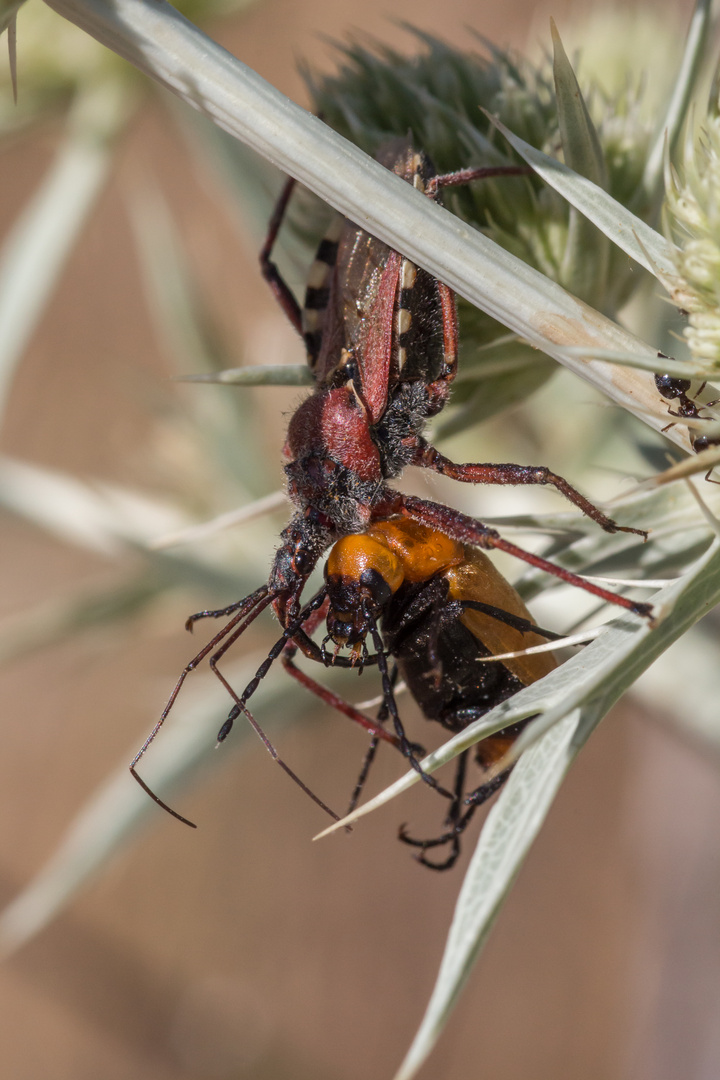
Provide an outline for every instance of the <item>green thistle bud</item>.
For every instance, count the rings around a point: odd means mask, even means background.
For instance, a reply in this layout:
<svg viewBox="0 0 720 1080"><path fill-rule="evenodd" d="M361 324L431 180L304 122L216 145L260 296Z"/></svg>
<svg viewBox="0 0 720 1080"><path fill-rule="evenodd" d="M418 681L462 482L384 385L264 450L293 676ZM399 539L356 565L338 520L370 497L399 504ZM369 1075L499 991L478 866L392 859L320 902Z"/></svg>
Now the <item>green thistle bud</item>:
<svg viewBox="0 0 720 1080"><path fill-rule="evenodd" d="M482 110L496 116L516 134L538 148L582 170L572 146L562 145L569 137L555 93L563 76L576 87L569 63L558 45L564 67L562 76L547 56L537 65L509 51L491 47L488 59L474 52L460 52L430 36L415 32L425 48L410 58L378 43L343 46L339 74L320 79L306 73L317 110L331 126L373 155L387 139L411 133L415 144L428 154L440 174L469 166L499 166L521 164ZM446 206L509 251L600 310L613 315L626 302L641 277L633 273L627 257L578 216L559 195L533 176L482 181L465 188L447 190L442 197ZM555 367L487 316L461 301L461 374L453 401L463 407L443 430L448 431L478 420L527 395L549 377ZM599 167L593 179L641 216L651 211L641 183L655 119L639 109L640 85L633 90L625 80L615 95L588 79L583 89L592 136L599 148Z"/></svg>

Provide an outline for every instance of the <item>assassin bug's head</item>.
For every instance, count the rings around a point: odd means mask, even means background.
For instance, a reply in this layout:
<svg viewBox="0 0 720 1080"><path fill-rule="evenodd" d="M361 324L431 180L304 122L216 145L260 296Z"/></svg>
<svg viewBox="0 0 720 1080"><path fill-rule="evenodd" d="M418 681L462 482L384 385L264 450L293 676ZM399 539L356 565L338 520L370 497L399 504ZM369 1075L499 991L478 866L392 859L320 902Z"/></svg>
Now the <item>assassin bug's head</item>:
<svg viewBox="0 0 720 1080"><path fill-rule="evenodd" d="M320 557L331 541L331 533L326 523L313 510L294 516L280 535L281 544L276 552L268 586L269 592L275 596L273 605L283 625L297 610L302 589Z"/></svg>

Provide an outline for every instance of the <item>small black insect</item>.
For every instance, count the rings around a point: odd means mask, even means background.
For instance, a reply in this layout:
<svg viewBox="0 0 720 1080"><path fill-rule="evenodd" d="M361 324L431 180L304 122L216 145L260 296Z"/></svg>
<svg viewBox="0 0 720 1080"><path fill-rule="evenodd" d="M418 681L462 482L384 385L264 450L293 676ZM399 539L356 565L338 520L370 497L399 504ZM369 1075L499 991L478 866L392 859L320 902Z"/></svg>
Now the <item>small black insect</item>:
<svg viewBox="0 0 720 1080"><path fill-rule="evenodd" d="M694 397L687 396L692 384L691 380L664 374L655 373L654 377L656 388L664 399L676 404L676 409L668 408L669 414L682 420L701 421L713 421L715 417L704 415L699 411L703 408L712 408L718 404L718 399L698 405L696 398L703 392L707 381L702 382ZM712 446L720 445L720 437L698 435L689 427L688 433L693 450L698 453ZM658 352L658 358L669 359L665 354ZM662 429L666 431L674 425L674 421ZM711 468L706 475L706 479L710 478Z"/></svg>

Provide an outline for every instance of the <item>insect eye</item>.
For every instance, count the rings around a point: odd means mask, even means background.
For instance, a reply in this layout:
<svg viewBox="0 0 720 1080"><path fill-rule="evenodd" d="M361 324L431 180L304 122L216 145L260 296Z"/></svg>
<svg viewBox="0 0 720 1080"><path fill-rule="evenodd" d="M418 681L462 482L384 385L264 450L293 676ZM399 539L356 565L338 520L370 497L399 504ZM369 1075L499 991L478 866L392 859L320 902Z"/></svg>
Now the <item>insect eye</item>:
<svg viewBox="0 0 720 1080"><path fill-rule="evenodd" d="M311 553L304 547L298 546L295 551L293 558L293 567L296 573L301 576L305 576L309 575L313 568L314 561Z"/></svg>

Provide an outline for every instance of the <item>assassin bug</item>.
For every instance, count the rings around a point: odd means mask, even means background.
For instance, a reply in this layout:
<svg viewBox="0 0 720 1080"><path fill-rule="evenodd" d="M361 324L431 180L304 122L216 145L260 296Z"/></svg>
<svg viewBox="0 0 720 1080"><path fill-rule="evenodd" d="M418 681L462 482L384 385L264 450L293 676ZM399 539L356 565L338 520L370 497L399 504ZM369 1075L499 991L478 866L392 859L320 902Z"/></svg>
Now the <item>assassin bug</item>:
<svg viewBox="0 0 720 1080"><path fill-rule="evenodd" d="M246 598L219 611L202 613L188 621L191 626L200 615L226 616L230 621L184 669L160 718L130 766L134 777L148 790L136 772L137 763L163 723L187 675L205 658L236 703L220 733L224 739L245 704L218 669L216 663L264 609L272 606L284 630L277 656L319 608L301 610L301 595L308 578L325 551L343 535L362 533L374 522L398 516L414 520L461 543L502 550L594 595L648 618L652 607L617 595L512 544L482 522L443 505L399 493L387 484L407 465L421 466L468 483L541 484L553 486L608 532L646 533L617 525L563 479L546 468L511 464L453 464L423 438L424 424L446 404L457 366L457 319L454 295L446 286L353 223L341 218L322 242L310 273L304 313L270 258L292 191L293 181L288 182L279 201L261 255L261 268L285 313L306 342L316 388L291 417L284 452L289 496L296 510L280 538L268 582ZM428 159L404 138L383 146L377 159L395 174L435 201L443 187L462 185L490 175L526 173L526 168L468 169L443 176L436 175Z"/></svg>
<svg viewBox="0 0 720 1080"><path fill-rule="evenodd" d="M260 258L263 272L293 325L303 334L317 387L291 417L285 449L288 492L298 511L283 535L268 587L282 624L289 609L297 610L299 592L321 553L341 535L362 532L371 522L399 515L412 518L467 543L504 550L619 605L648 616L649 609L601 589L510 544L487 526L448 507L400 494L386 485L408 465L417 465L468 483L541 484L553 486L607 531L643 532L618 526L560 477L543 467L508 464L457 464L448 460L423 438L424 423L445 406L457 368L457 317L453 293L444 285L353 223L338 218L322 243L310 273L304 311L300 310L270 257L292 190L292 181L285 187ZM413 150L408 140L395 140L378 153L378 160L434 201L443 187L462 185L490 175L525 173L525 168L463 170L446 176L436 176L426 156Z"/></svg>

